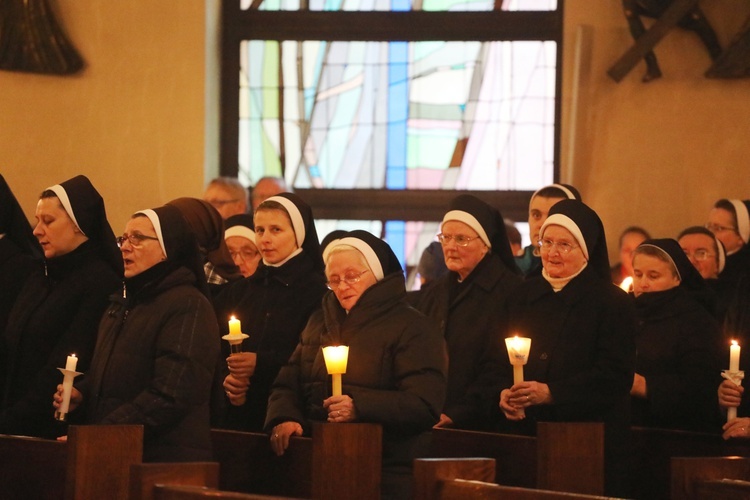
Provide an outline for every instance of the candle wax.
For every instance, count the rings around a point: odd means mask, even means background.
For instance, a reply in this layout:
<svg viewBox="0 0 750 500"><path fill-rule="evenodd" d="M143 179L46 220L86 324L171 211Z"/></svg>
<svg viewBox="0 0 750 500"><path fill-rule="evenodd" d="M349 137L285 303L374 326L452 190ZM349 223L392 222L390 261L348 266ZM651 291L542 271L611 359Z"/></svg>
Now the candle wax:
<svg viewBox="0 0 750 500"><path fill-rule="evenodd" d="M77 364L78 358L73 354L69 356L68 355L66 363L66 367L65 369L69 371L76 371Z"/></svg>
<svg viewBox="0 0 750 500"><path fill-rule="evenodd" d="M232 316L228 322L229 326L229 335L235 336L240 335L241 335L241 322L233 316Z"/></svg>

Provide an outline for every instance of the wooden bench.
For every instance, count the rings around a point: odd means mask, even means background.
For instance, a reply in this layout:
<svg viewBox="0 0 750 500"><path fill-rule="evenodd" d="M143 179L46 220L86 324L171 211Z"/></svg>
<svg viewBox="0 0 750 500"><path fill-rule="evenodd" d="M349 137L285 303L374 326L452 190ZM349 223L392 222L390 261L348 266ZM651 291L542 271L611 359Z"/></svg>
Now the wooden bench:
<svg viewBox="0 0 750 500"><path fill-rule="evenodd" d="M511 499L602 499L606 497L578 493L574 493L500 485L491 482L495 474L495 460L484 458L469 458L459 459L443 458L439 459L416 459L414 465L415 487L414 500L455 499L490 499L494 498Z"/></svg>
<svg viewBox="0 0 750 500"><path fill-rule="evenodd" d="M283 497L218 490L210 488L197 486L173 485L169 485L160 484L154 486L154 500L214 500L218 499L229 500L279 500L288 499L291 497Z"/></svg>
<svg viewBox="0 0 750 500"><path fill-rule="evenodd" d="M725 440L718 434L712 434L662 429L632 428L631 441L633 448L633 464L631 468L633 479L633 496L637 498L652 499L664 499L670 497L670 491L673 487L672 476L673 472L672 463L674 457L713 457L750 456L750 443L743 439Z"/></svg>
<svg viewBox="0 0 750 500"><path fill-rule="evenodd" d="M590 495L579 493L562 492L549 490L515 487L477 481L456 479L442 484L439 494L434 498L440 500L467 500L471 499L494 500L605 500L612 498L596 495Z"/></svg>
<svg viewBox="0 0 750 500"><path fill-rule="evenodd" d="M494 482L504 485L601 495L604 491L604 434L603 423L559 423L545 422L538 424L537 437L511 435L444 429L433 429L433 457L483 457L495 459L496 464Z"/></svg>
<svg viewBox="0 0 750 500"><path fill-rule="evenodd" d="M64 442L25 437L0 435L0 491L4 499L50 499L83 500L103 498L128 500L130 466L142 462L143 427L139 426L69 426L68 431L68 441Z"/></svg>
<svg viewBox="0 0 750 500"><path fill-rule="evenodd" d="M288 448L283 456L277 457L271 449L268 436L264 434L230 431L214 429L212 435L214 454L220 465L220 490L288 497L326 499L379 499L382 455L382 427L374 424L333 424L319 423L313 425L312 438L293 437Z"/></svg>
<svg viewBox="0 0 750 500"><path fill-rule="evenodd" d="M178 485L184 486L210 488L217 489L219 484L219 464L215 462L188 462L184 463L148 463L131 465L129 476L129 482L130 500L153 500L155 496L155 490L157 486L174 486Z"/></svg>
<svg viewBox="0 0 750 500"><path fill-rule="evenodd" d="M671 499L676 500L688 500L702 498L707 488L712 489L738 488L735 480L750 481L750 458L733 456L734 457L677 457L671 459ZM750 492L745 497L736 496L733 498L750 498Z"/></svg>

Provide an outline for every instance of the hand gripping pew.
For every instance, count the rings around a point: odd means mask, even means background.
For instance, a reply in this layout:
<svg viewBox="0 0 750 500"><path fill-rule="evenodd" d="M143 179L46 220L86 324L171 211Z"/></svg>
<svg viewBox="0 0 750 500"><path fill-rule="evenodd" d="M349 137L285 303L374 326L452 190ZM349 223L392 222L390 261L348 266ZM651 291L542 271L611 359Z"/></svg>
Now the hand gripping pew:
<svg viewBox="0 0 750 500"><path fill-rule="evenodd" d="M350 499L363 500L380 498L380 490L382 451L382 428L375 424L339 424L317 423L313 425L312 438L293 437L283 457L277 457L271 449L268 436L264 434L212 429L212 437L215 457L220 464L220 475L219 486L221 490L265 495L320 499Z"/></svg>

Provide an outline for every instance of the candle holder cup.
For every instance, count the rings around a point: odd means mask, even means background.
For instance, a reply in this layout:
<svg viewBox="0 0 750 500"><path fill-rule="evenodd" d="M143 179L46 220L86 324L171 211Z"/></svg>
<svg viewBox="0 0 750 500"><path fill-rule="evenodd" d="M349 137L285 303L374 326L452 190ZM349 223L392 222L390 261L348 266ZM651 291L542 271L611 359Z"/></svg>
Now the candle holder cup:
<svg viewBox="0 0 750 500"><path fill-rule="evenodd" d="M63 401L60 408L54 412L54 418L59 421L63 422L67 421L67 415L69 412L69 406L73 383L74 378L84 373L71 370L64 368L57 368L63 375Z"/></svg>
<svg viewBox="0 0 750 500"><path fill-rule="evenodd" d="M740 387L744 378L744 371L740 370L736 371L724 370L721 374L723 378L731 381ZM727 408L727 422L737 418L737 407Z"/></svg>

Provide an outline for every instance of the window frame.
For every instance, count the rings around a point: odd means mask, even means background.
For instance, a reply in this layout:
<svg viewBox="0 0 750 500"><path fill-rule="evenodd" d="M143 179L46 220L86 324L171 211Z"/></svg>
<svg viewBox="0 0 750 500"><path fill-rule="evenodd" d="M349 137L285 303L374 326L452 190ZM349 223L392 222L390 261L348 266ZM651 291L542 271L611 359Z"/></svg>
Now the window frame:
<svg viewBox="0 0 750 500"><path fill-rule="evenodd" d="M562 77L563 0L559 0L555 11L524 11L436 12L416 11L400 12L378 11L281 11L241 10L239 0L224 0L222 4L220 138L219 165L220 175L236 177L238 173L239 125L239 105L240 43L245 40L401 41L412 42L439 40L456 41L555 41L557 50L555 93L555 112L553 162L553 180L559 181L560 132ZM454 190L322 189L294 189L313 207L317 218L351 220L371 220L438 221L442 219L448 200L460 193ZM472 194L498 207L505 217L518 221L526 221L529 198L533 191L459 191ZM357 210L351 209L355 199Z"/></svg>

